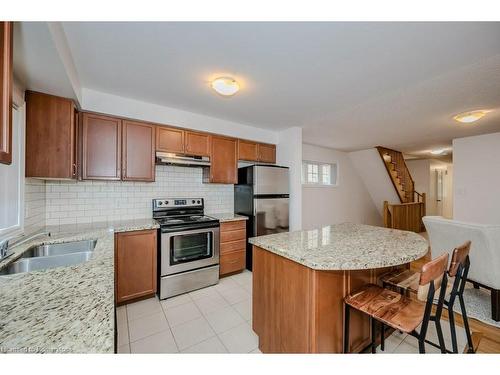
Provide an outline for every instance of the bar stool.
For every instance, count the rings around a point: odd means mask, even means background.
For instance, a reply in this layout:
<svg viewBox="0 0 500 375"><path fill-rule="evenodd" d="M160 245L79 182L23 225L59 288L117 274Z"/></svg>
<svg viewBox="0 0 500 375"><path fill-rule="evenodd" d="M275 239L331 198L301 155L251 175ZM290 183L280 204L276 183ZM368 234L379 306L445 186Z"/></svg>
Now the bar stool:
<svg viewBox="0 0 500 375"><path fill-rule="evenodd" d="M441 351L445 352L445 345L439 322L442 311L447 282L446 268L448 263L448 254L444 254L439 257L425 264L419 277L419 284L417 296L418 300L414 300L391 290L372 284L368 284L344 299L345 309L344 344L344 353L349 352L349 333L350 309L353 308L370 316L371 322L371 352L376 353L375 335L376 322L380 322L383 333L386 325L409 334L417 338L419 343L419 353L425 353L425 342L429 321L435 320ZM438 290L439 294L435 317L432 319L431 314L434 297ZM420 332L415 330L421 324Z"/></svg>
<svg viewBox="0 0 500 375"><path fill-rule="evenodd" d="M456 328L453 310L455 300L458 298L460 304L464 326L466 332L468 347L468 353L474 353L474 349L463 297L463 293L466 285L468 272L470 267L469 253L472 242L468 241L466 243L454 249L452 253L452 257L448 271L451 288L448 286L444 301L444 305L446 306L448 311L453 353L458 353L458 349L456 332ZM402 294L406 295L409 293L417 293L418 285L419 272L406 269L407 270L396 270L382 276L381 280L384 287L388 286L396 289ZM434 346L438 345L429 341L425 341Z"/></svg>

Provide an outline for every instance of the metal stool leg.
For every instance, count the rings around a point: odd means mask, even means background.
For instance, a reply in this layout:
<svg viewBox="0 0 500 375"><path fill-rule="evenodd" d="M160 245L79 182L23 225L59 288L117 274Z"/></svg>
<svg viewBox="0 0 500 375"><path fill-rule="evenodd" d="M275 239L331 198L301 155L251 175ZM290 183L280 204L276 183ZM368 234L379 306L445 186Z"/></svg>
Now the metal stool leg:
<svg viewBox="0 0 500 375"><path fill-rule="evenodd" d="M462 315L467 338L468 346L468 353L474 353L474 349L471 334L465 307L465 305L462 294L459 294L459 300L461 307Z"/></svg>
<svg viewBox="0 0 500 375"><path fill-rule="evenodd" d="M444 339L443 335L442 330L440 319L437 319L435 322L437 334L438 336L439 345L441 350L441 353L445 354L446 352L446 348Z"/></svg>
<svg viewBox="0 0 500 375"><path fill-rule="evenodd" d="M456 334L456 330L454 316L452 300L450 303L448 307L448 312L449 318L450 328L452 343L452 349L453 353L458 353L457 339Z"/></svg>
<svg viewBox="0 0 500 375"><path fill-rule="evenodd" d="M350 315L350 308L348 304L345 304L345 308L344 325L344 353L349 353L349 335Z"/></svg>
<svg viewBox="0 0 500 375"><path fill-rule="evenodd" d="M376 352L376 348L375 344L376 340L376 321L372 316L371 319L371 350L372 354L375 354Z"/></svg>
<svg viewBox="0 0 500 375"><path fill-rule="evenodd" d="M385 351L385 326L382 322L381 324L381 350L384 351Z"/></svg>

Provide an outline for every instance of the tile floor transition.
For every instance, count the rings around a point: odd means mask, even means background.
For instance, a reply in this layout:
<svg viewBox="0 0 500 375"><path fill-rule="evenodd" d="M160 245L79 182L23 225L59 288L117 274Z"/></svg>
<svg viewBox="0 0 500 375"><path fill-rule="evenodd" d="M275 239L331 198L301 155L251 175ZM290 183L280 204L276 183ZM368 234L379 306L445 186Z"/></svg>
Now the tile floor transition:
<svg viewBox="0 0 500 375"><path fill-rule="evenodd" d="M246 271L242 273L221 279L218 285L213 286L161 301L157 297L126 305L117 308L118 346L118 353L260 353L258 346L258 338L251 328L252 308L251 304L252 272ZM376 351L383 353L418 353L418 344L416 338L396 332L386 339L386 352ZM463 348L466 343L465 331L461 327L457 327L457 332L459 347ZM449 326L444 320L443 329L447 348L451 349ZM432 322L429 327L428 339L437 342L434 325ZM431 353L439 353L438 349L426 344L426 352Z"/></svg>

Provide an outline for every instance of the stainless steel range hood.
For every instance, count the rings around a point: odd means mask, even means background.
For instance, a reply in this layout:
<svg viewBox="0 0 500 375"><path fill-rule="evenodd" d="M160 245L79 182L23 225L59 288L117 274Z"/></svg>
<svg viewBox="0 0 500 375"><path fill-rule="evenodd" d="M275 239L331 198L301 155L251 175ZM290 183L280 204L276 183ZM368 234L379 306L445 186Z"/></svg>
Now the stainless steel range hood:
<svg viewBox="0 0 500 375"><path fill-rule="evenodd" d="M183 155L172 153L156 152L156 164L176 165L196 167L205 167L210 166L210 158L205 156L197 156Z"/></svg>

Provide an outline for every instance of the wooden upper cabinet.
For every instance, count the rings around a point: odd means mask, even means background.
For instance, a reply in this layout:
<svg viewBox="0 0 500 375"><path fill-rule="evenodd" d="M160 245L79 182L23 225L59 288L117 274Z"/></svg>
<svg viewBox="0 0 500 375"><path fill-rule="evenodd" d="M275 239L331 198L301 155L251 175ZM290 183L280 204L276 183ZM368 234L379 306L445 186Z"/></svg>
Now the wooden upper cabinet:
<svg viewBox="0 0 500 375"><path fill-rule="evenodd" d="M235 139L213 135L211 138L211 150L212 148L211 158L210 175L209 182L213 183L232 184L237 183L237 139Z"/></svg>
<svg viewBox="0 0 500 375"><path fill-rule="evenodd" d="M83 113L82 118L82 179L109 180L121 180L121 133L122 121L116 118L88 113Z"/></svg>
<svg viewBox="0 0 500 375"><path fill-rule="evenodd" d="M186 131L185 134L185 153L189 155L204 156L210 156L210 135L196 132Z"/></svg>
<svg viewBox="0 0 500 375"><path fill-rule="evenodd" d="M265 144L258 144L258 160L262 162L269 163L276 163L276 147L275 145Z"/></svg>
<svg viewBox="0 0 500 375"><path fill-rule="evenodd" d="M155 294L157 287L157 230L145 230L139 231L115 233L115 294L116 302L120 303L138 298Z"/></svg>
<svg viewBox="0 0 500 375"><path fill-rule="evenodd" d="M7 164L11 164L12 160L12 88L13 66L13 22L0 22L0 163Z"/></svg>
<svg viewBox="0 0 500 375"><path fill-rule="evenodd" d="M258 161L258 143L244 140L239 139L241 140L238 140L238 158L239 160L250 161Z"/></svg>
<svg viewBox="0 0 500 375"><path fill-rule="evenodd" d="M155 126L150 124L123 120L122 125L122 180L131 181L140 181L153 182L155 179Z"/></svg>
<svg viewBox="0 0 500 375"><path fill-rule="evenodd" d="M65 179L76 178L76 138L75 107L72 100L36 92L27 91L25 96L26 100L26 166L25 173L26 177Z"/></svg>
<svg viewBox="0 0 500 375"><path fill-rule="evenodd" d="M184 153L185 149L184 144L185 146L185 131L183 130L158 126L156 132L156 151L175 153Z"/></svg>

